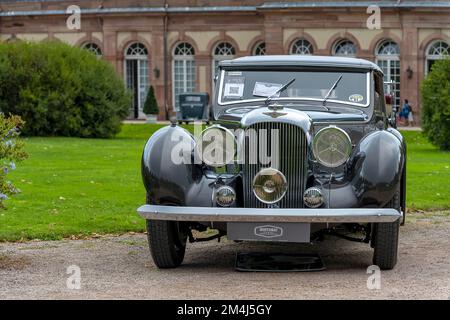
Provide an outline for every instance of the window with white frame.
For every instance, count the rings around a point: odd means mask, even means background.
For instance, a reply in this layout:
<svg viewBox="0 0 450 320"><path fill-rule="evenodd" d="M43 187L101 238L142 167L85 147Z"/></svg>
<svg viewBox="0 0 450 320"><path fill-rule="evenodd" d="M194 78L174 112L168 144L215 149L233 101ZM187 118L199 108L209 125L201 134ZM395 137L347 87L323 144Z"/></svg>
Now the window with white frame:
<svg viewBox="0 0 450 320"><path fill-rule="evenodd" d="M426 71L425 69L426 74L431 71L432 67L432 66L436 60L438 60L442 59L446 57L449 58L450 56L450 47L448 43L442 40L440 40L433 42L428 48L426 54Z"/></svg>
<svg viewBox="0 0 450 320"><path fill-rule="evenodd" d="M99 57L103 56L102 55L102 51L100 47L100 46L95 43L91 42L87 42L82 45L82 48L90 52Z"/></svg>
<svg viewBox="0 0 450 320"><path fill-rule="evenodd" d="M382 70L384 74L384 82L392 82L392 85L387 85L385 88L385 92L394 94L395 97L394 104L397 108L400 106L400 55L400 49L397 43L390 40L386 40L381 42L377 48L375 53L376 55L376 62Z"/></svg>
<svg viewBox="0 0 450 320"><path fill-rule="evenodd" d="M266 46L265 42L260 42L258 43L257 43L253 50L253 55L257 56L261 56L266 54Z"/></svg>
<svg viewBox="0 0 450 320"><path fill-rule="evenodd" d="M348 40L342 40L338 42L334 45L333 51L333 55L338 56L347 56L352 57L356 56L357 50L356 46L355 45L352 41Z"/></svg>
<svg viewBox="0 0 450 320"><path fill-rule="evenodd" d="M297 39L292 45L289 53L293 55L312 55L313 53L313 47L311 43L308 40L304 39Z"/></svg>
<svg viewBox="0 0 450 320"><path fill-rule="evenodd" d="M148 55L148 51L146 47L141 43L137 42L132 44L126 49L126 56L129 56L134 58L145 57L145 59Z"/></svg>
<svg viewBox="0 0 450 320"><path fill-rule="evenodd" d="M127 88L132 92L133 96L132 106L130 111L131 117L138 118L143 117L143 106L145 102L150 84L149 80L148 51L146 47L142 43L136 42L126 48L125 53L125 79Z"/></svg>
<svg viewBox="0 0 450 320"><path fill-rule="evenodd" d="M173 87L173 102L176 111L179 111L179 94L184 93L194 92L196 87L196 70L194 57L195 53L193 46L186 42L182 42L175 47L173 54L173 67L172 71Z"/></svg>

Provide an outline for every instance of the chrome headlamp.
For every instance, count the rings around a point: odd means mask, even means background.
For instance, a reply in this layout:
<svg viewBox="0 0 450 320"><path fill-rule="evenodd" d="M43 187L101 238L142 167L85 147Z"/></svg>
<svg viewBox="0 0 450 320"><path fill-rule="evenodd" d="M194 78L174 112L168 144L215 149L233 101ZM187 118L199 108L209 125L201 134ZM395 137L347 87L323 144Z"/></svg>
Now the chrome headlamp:
<svg viewBox="0 0 450 320"><path fill-rule="evenodd" d="M349 136L345 131L335 126L329 126L318 131L314 137L312 144L312 151L315 158L319 163L327 167L331 167L332 168L337 167L345 163L348 159L352 150L352 144Z"/></svg>
<svg viewBox="0 0 450 320"><path fill-rule="evenodd" d="M226 207L232 206L235 203L236 199L236 193L234 189L232 187L228 186L219 186L215 191L215 198L216 202L219 206Z"/></svg>
<svg viewBox="0 0 450 320"><path fill-rule="evenodd" d="M258 200L266 204L273 204L281 200L284 196L287 190L287 182L285 176L279 171L273 168L264 168L255 175L253 182L253 191Z"/></svg>
<svg viewBox="0 0 450 320"><path fill-rule="evenodd" d="M215 167L220 167L232 163L236 155L237 145L236 139L233 133L229 130L219 125L214 125L205 129L197 139L195 148L197 154L205 164Z"/></svg>

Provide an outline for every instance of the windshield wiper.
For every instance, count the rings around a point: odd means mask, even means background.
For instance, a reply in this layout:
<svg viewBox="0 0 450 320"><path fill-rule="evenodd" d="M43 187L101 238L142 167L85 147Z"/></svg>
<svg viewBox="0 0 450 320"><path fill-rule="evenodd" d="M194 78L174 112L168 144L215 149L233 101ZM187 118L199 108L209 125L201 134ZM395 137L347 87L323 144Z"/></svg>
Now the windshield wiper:
<svg viewBox="0 0 450 320"><path fill-rule="evenodd" d="M271 95L266 98L265 102L265 106L267 106L276 95L282 92L288 88L295 80L295 78L289 81L289 82L285 84L275 92Z"/></svg>
<svg viewBox="0 0 450 320"><path fill-rule="evenodd" d="M343 76L341 74L338 79L335 81L333 85L328 92L323 101L323 107L325 107L328 111L329 109L330 108L326 107L326 103L329 98L330 97L332 92L337 86L341 80Z"/></svg>

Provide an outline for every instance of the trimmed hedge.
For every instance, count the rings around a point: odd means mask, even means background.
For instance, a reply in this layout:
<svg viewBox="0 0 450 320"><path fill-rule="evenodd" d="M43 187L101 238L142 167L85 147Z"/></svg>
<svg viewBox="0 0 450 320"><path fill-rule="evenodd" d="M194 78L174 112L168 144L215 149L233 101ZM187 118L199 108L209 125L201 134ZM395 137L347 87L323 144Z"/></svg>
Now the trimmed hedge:
<svg viewBox="0 0 450 320"><path fill-rule="evenodd" d="M444 150L450 150L450 59L436 61L433 65L432 70L423 82L421 87L422 99L422 128L429 141Z"/></svg>
<svg viewBox="0 0 450 320"><path fill-rule="evenodd" d="M16 42L0 44L0 110L6 114L12 114L19 115L26 122L22 130L24 135L53 136L68 136L106 138L111 137L120 131L121 122L128 114L131 101L131 96L126 90L122 80L118 76L112 66L86 50L69 46L58 42L47 42L37 43Z"/></svg>

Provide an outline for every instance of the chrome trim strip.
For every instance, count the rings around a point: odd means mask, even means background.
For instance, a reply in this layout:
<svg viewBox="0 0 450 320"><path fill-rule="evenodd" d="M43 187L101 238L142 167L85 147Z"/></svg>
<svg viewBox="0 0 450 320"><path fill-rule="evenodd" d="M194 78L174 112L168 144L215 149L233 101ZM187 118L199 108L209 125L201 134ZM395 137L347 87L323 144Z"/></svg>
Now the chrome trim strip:
<svg viewBox="0 0 450 320"><path fill-rule="evenodd" d="M222 100L222 88L225 71L222 68L220 79L218 97L218 105L222 106L238 104L244 103L263 102L267 99L262 98L260 99L249 99L236 101L224 102ZM352 103L339 100L328 99L327 101L330 102L347 105L366 108L370 106L371 100L370 92L371 88L370 87L370 72L366 72L366 87L367 103L365 104ZM283 97L279 98L273 98L272 101L315 101L322 102L324 99L308 98L290 98Z"/></svg>
<svg viewBox="0 0 450 320"><path fill-rule="evenodd" d="M146 219L180 221L222 221L229 222L233 221L252 222L293 222L316 223L357 223L380 222L392 222L396 221L402 217L402 213L394 209L384 208L350 208L328 209L290 209L268 208L234 208L212 207L189 207L173 206L151 205L144 205L136 209L140 216Z"/></svg>

